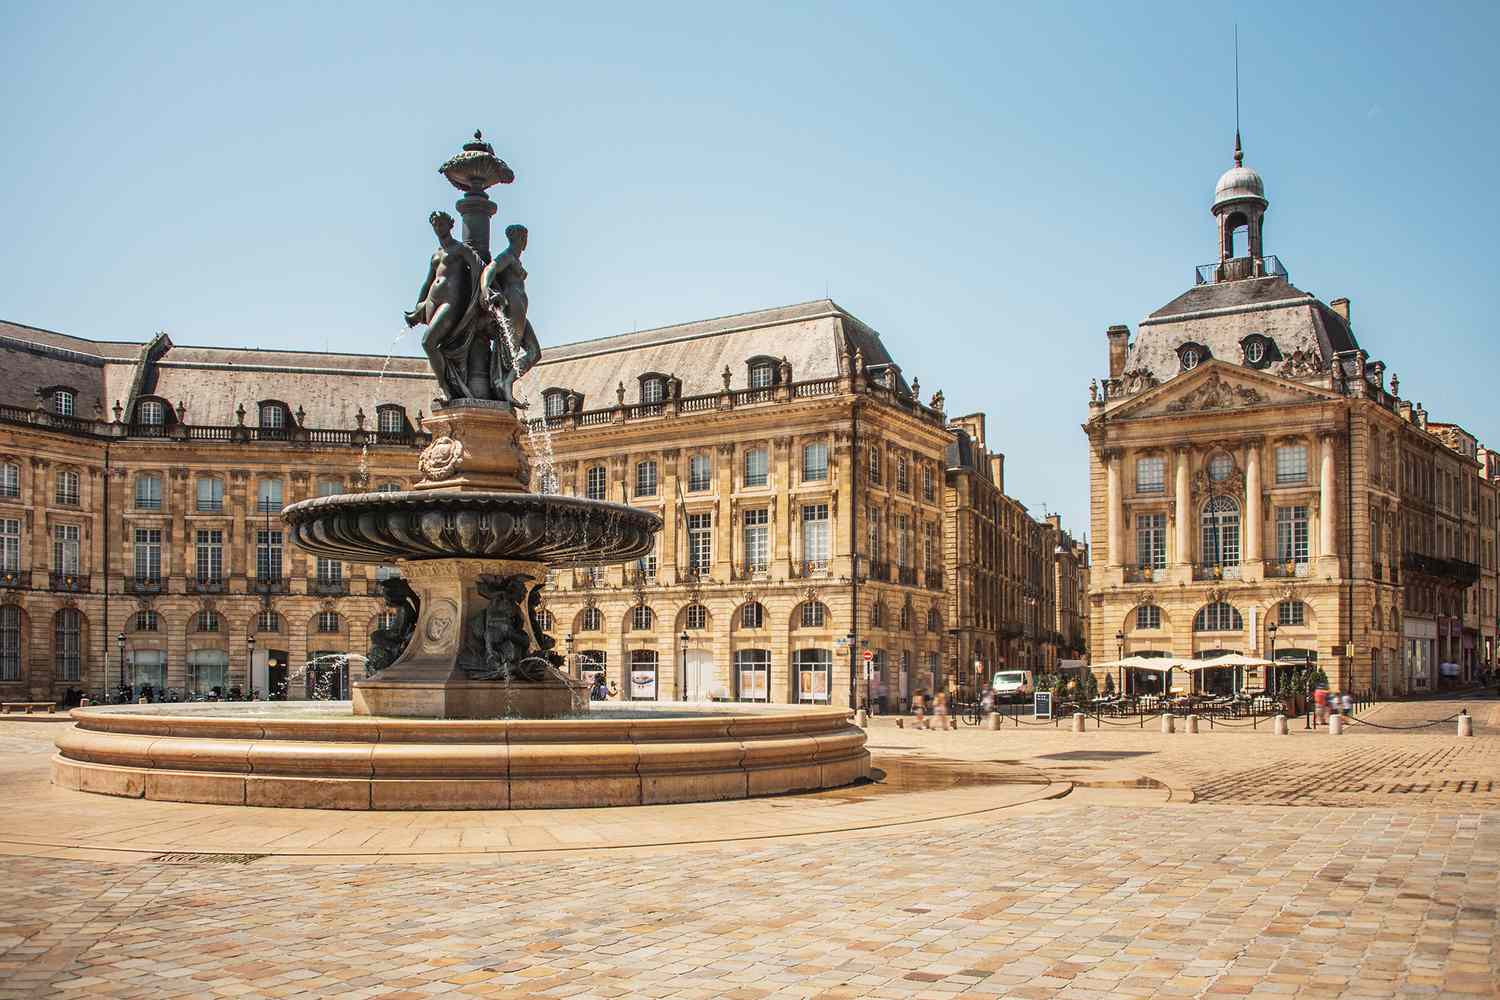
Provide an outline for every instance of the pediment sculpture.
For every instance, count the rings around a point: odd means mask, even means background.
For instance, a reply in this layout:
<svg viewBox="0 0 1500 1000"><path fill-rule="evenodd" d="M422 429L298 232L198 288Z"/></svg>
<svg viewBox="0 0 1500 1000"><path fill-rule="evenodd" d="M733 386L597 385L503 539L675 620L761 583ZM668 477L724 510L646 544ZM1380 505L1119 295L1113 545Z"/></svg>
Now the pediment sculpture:
<svg viewBox="0 0 1500 1000"><path fill-rule="evenodd" d="M1224 409L1263 402L1265 397L1260 391L1251 387L1232 383L1225 380L1215 371L1204 383L1181 398L1168 404L1165 409L1171 413Z"/></svg>

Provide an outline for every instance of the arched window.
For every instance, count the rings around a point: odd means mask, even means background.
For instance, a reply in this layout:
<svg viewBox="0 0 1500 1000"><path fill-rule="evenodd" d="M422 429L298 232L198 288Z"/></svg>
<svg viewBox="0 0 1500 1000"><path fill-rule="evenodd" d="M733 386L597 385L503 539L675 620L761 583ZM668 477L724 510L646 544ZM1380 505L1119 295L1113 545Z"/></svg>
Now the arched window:
<svg viewBox="0 0 1500 1000"><path fill-rule="evenodd" d="M607 484L606 470L601 464L588 468L586 475L586 498L593 500L606 500Z"/></svg>
<svg viewBox="0 0 1500 1000"><path fill-rule="evenodd" d="M684 629L701 630L707 627L707 608L698 602L688 606L684 612Z"/></svg>
<svg viewBox="0 0 1500 1000"><path fill-rule="evenodd" d="M1277 610L1277 626L1302 626L1306 624L1306 605L1300 600L1286 600L1279 603ZM1377 620L1376 628L1380 627Z"/></svg>
<svg viewBox="0 0 1500 1000"><path fill-rule="evenodd" d="M281 618L274 610L263 610L257 614L256 623L256 632L279 633L281 629Z"/></svg>
<svg viewBox="0 0 1500 1000"><path fill-rule="evenodd" d="M317 623L317 632L327 634L337 633L341 631L341 624L339 615L332 611L319 612Z"/></svg>
<svg viewBox="0 0 1500 1000"><path fill-rule="evenodd" d="M764 607L759 602L751 601L742 606L740 610L740 627L744 629L758 629L764 627L765 613Z"/></svg>
<svg viewBox="0 0 1500 1000"><path fill-rule="evenodd" d="M220 618L213 609L203 609L198 612L194 619L193 626L193 631L199 633L215 633L220 631Z"/></svg>
<svg viewBox="0 0 1500 1000"><path fill-rule="evenodd" d="M1194 632L1239 631L1244 630L1242 615L1231 605L1222 601L1209 604L1200 609L1194 619Z"/></svg>
<svg viewBox="0 0 1500 1000"><path fill-rule="evenodd" d="M137 612L131 620L130 627L131 631L142 632L157 632L160 628L159 617L155 611L147 609Z"/></svg>
<svg viewBox="0 0 1500 1000"><path fill-rule="evenodd" d="M54 619L54 648L56 676L64 680L80 680L82 632L82 615L76 608L65 608L58 611Z"/></svg>
<svg viewBox="0 0 1500 1000"><path fill-rule="evenodd" d="M653 629L654 615L652 610L648 605L640 604L633 608L631 614L631 629L635 631L647 631Z"/></svg>
<svg viewBox="0 0 1500 1000"><path fill-rule="evenodd" d="M1204 506L1201 520L1202 532L1202 562L1207 565L1216 566L1238 565L1240 558L1240 518L1237 504L1229 497L1220 495L1211 498Z"/></svg>
<svg viewBox="0 0 1500 1000"><path fill-rule="evenodd" d="M550 390L544 393L544 415L549 418L563 416L566 410L566 394L559 390Z"/></svg>
<svg viewBox="0 0 1500 1000"><path fill-rule="evenodd" d="M748 363L748 382L751 389L769 388L777 382L778 368L776 361L770 358L753 358Z"/></svg>
<svg viewBox="0 0 1500 1000"><path fill-rule="evenodd" d="M823 603L815 600L804 602L801 607L800 624L802 628L822 628L826 626L828 618L828 609Z"/></svg>
<svg viewBox="0 0 1500 1000"><path fill-rule="evenodd" d="M21 659L21 610L13 605L0 606L0 680L19 680Z"/></svg>
<svg viewBox="0 0 1500 1000"><path fill-rule="evenodd" d="M286 425L285 408L279 403L269 402L259 404L259 426L264 429L275 430L283 429Z"/></svg>
<svg viewBox="0 0 1500 1000"><path fill-rule="evenodd" d="M18 464L8 462L0 464L0 497L15 498L20 497L20 468Z"/></svg>
<svg viewBox="0 0 1500 1000"><path fill-rule="evenodd" d="M1162 616L1161 607L1154 605L1141 605L1136 608L1136 629L1156 629L1162 627Z"/></svg>
<svg viewBox="0 0 1500 1000"><path fill-rule="evenodd" d="M598 631L602 629L602 615L597 607L585 607L582 613L580 624L580 631Z"/></svg>
<svg viewBox="0 0 1500 1000"><path fill-rule="evenodd" d="M138 422L143 425L152 426L162 426L165 422L165 408L161 401L148 399L140 402L137 410Z"/></svg>
<svg viewBox="0 0 1500 1000"><path fill-rule="evenodd" d="M53 391L53 408L55 413L64 416L74 416L76 395L71 389L59 388Z"/></svg>
<svg viewBox="0 0 1500 1000"><path fill-rule="evenodd" d="M555 632L555 617L551 611L543 609L539 612L538 618L538 622L543 632L550 633Z"/></svg>

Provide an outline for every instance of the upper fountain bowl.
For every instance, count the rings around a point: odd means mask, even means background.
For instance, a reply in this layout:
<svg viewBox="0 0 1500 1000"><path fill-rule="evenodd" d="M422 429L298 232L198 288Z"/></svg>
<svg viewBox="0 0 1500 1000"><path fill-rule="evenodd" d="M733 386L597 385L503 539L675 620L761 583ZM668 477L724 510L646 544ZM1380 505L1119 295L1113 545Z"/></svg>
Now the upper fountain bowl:
<svg viewBox="0 0 1500 1000"><path fill-rule="evenodd" d="M300 501L283 509L282 518L290 527L292 542L319 557L352 562L470 558L534 561L551 564L623 562L649 553L663 521L655 514L625 505L566 496L504 491L443 492L430 490L336 495Z"/></svg>

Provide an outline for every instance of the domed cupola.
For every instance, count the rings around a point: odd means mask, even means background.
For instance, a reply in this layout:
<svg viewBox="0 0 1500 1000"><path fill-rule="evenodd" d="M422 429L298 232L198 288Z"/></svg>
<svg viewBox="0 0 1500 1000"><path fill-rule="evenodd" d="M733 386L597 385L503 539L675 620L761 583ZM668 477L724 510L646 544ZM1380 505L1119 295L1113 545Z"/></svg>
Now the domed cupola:
<svg viewBox="0 0 1500 1000"><path fill-rule="evenodd" d="M1235 165L1220 177L1216 186L1212 211L1218 223L1220 254L1219 281L1263 276L1263 221L1268 205L1261 176L1254 169L1245 166L1240 137L1237 130L1234 155ZM1243 231L1243 242L1237 246L1236 239Z"/></svg>

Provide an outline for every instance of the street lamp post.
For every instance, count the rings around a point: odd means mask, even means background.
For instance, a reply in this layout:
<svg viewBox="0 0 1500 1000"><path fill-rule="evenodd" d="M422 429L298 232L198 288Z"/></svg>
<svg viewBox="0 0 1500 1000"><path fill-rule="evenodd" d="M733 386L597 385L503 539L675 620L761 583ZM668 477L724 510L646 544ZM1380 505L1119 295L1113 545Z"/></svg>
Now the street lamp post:
<svg viewBox="0 0 1500 1000"><path fill-rule="evenodd" d="M570 674L574 672L576 664L573 658L574 635L570 632L565 637L565 651L567 667Z"/></svg>
<svg viewBox="0 0 1500 1000"><path fill-rule="evenodd" d="M252 692L254 691L253 684L253 657L256 645L256 640L255 635L251 634L246 636L247 658L246 688Z"/></svg>
<svg viewBox="0 0 1500 1000"><path fill-rule="evenodd" d="M1276 694L1274 689L1276 649L1276 636L1278 628L1277 624L1273 621L1267 627L1270 644L1270 659L1272 663L1268 668L1268 689L1271 694Z"/></svg>
<svg viewBox="0 0 1500 1000"><path fill-rule="evenodd" d="M125 654L127 638L125 633L122 631L117 634L117 646L119 654L120 684L122 690L126 688L126 669Z"/></svg>
<svg viewBox="0 0 1500 1000"><path fill-rule="evenodd" d="M1123 630L1117 632L1115 637L1117 641L1117 661L1123 660L1123 645L1125 638ZM1117 665L1117 675L1119 679L1119 686L1118 695L1124 697L1123 665Z"/></svg>
<svg viewBox="0 0 1500 1000"><path fill-rule="evenodd" d="M684 701L690 700L690 692L688 689L688 673L687 654L690 637L685 629L679 636L682 655L683 683Z"/></svg>

